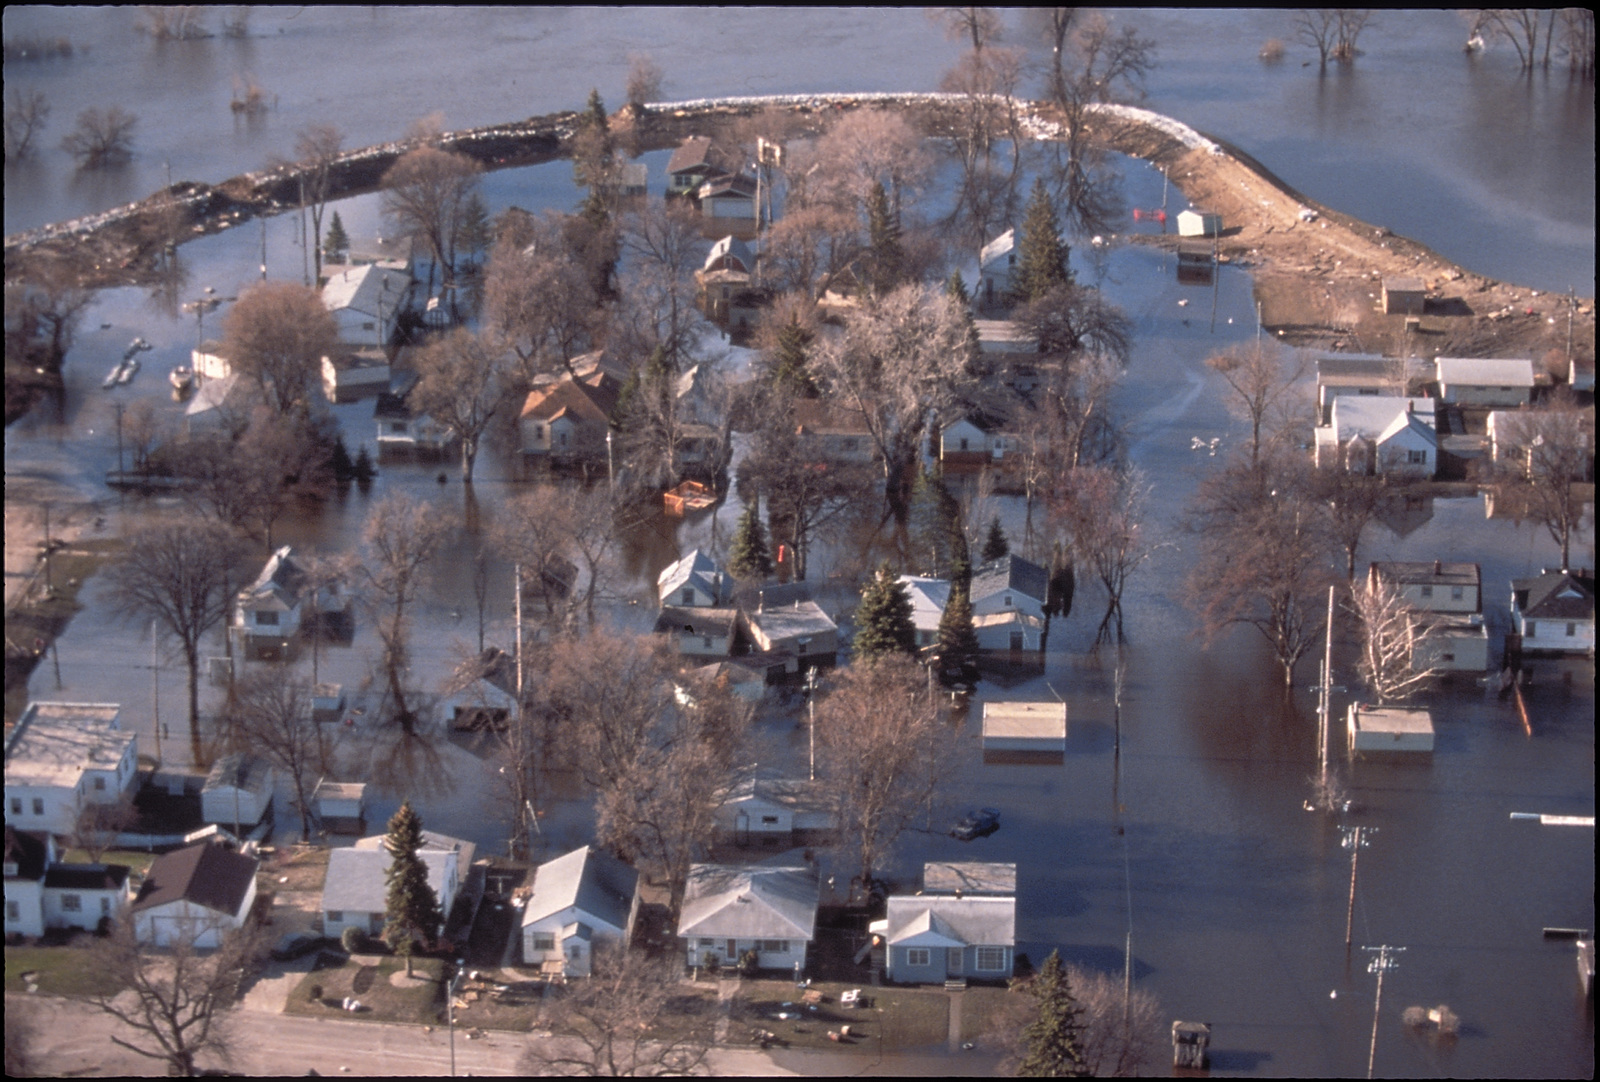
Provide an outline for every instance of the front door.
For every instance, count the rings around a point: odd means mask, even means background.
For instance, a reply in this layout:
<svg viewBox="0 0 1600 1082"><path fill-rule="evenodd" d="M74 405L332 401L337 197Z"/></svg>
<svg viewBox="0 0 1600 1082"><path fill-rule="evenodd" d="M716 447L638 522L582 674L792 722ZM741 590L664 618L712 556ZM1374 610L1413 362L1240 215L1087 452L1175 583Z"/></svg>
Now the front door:
<svg viewBox="0 0 1600 1082"><path fill-rule="evenodd" d="M963 949L956 947L947 948L947 975L954 976L960 976L963 972Z"/></svg>

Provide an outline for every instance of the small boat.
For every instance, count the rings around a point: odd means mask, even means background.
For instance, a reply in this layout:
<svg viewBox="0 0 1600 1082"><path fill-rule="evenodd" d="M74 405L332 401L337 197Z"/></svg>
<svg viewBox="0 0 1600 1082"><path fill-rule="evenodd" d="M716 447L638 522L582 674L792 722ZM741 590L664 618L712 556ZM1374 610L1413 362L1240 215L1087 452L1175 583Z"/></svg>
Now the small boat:
<svg viewBox="0 0 1600 1082"><path fill-rule="evenodd" d="M139 370L141 363L137 357L130 357L120 367L117 382L124 385L130 383Z"/></svg>
<svg viewBox="0 0 1600 1082"><path fill-rule="evenodd" d="M191 388L194 382L194 372L192 367L180 365L172 369L169 374L169 381L175 390L182 392Z"/></svg>

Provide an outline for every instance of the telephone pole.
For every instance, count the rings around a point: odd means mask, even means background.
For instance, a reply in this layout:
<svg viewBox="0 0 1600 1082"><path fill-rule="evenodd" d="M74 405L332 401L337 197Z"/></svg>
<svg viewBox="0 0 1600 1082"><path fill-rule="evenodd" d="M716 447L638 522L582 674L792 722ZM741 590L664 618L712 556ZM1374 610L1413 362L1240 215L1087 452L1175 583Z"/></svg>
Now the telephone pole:
<svg viewBox="0 0 1600 1082"><path fill-rule="evenodd" d="M1342 845L1351 852L1351 871L1345 942L1348 951L1352 941L1353 910L1355 898L1359 852L1370 843L1370 835L1376 832L1376 827L1356 827L1340 828L1343 835Z"/></svg>
<svg viewBox="0 0 1600 1082"><path fill-rule="evenodd" d="M1373 1075L1381 1002L1383 978L1386 972L1397 965L1397 960L1394 956L1404 952L1407 948L1386 945L1375 947L1367 947L1363 949L1376 955L1368 965L1368 971L1376 975L1376 986L1367 1078L1371 1079Z"/></svg>

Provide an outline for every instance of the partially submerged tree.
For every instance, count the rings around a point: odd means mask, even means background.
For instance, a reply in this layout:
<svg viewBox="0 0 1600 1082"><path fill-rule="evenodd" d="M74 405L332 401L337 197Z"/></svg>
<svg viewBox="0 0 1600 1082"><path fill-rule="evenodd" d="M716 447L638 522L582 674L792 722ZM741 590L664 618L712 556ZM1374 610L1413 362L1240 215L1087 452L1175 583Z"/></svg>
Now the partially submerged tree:
<svg viewBox="0 0 1600 1082"><path fill-rule="evenodd" d="M95 292L81 285L83 273L90 269L82 254L39 253L8 262L5 292L5 330L7 355L59 373L67 352L71 349L84 313L95 298Z"/></svg>
<svg viewBox="0 0 1600 1082"><path fill-rule="evenodd" d="M314 282L321 282L324 251L323 240L323 219L332 191L332 168L341 153L343 134L337 127L327 124L312 124L297 134L295 146L303 203L310 210L313 233ZM337 251L348 247L348 237L342 237L343 244L335 247L330 231L328 250ZM343 234L342 224L338 232Z"/></svg>
<svg viewBox="0 0 1600 1082"><path fill-rule="evenodd" d="M109 574L114 608L128 619L150 619L180 647L187 669L187 704L193 762L202 763L198 707L201 646L208 632L226 620L232 601L238 550L234 537L220 527L204 521L181 520L144 527L129 535L125 555L113 565Z"/></svg>
<svg viewBox="0 0 1600 1082"><path fill-rule="evenodd" d="M1504 415L1504 427L1496 431L1496 439L1504 448L1499 475L1503 493L1530 518L1544 526L1561 551L1561 568L1570 569L1571 540L1582 532L1586 518L1593 520L1593 502L1585 498L1583 482L1593 480L1595 439L1594 411L1563 406Z"/></svg>
<svg viewBox="0 0 1600 1082"><path fill-rule="evenodd" d="M472 194L477 188L482 168L476 161L462 154L430 146L421 146L399 158L383 177L382 211L404 233L422 244L441 273L442 288L448 291L454 287L458 238Z"/></svg>
<svg viewBox="0 0 1600 1082"><path fill-rule="evenodd" d="M1025 1052L1017 1073L1019 1077L1082 1077L1090 1074L1082 1046L1082 1010L1074 997L1069 976L1059 957L1059 951L1053 949L1037 975L1027 987L1027 992L1036 1004L1036 1015L1024 1030Z"/></svg>
<svg viewBox="0 0 1600 1082"><path fill-rule="evenodd" d="M1212 354L1206 360L1206 364L1221 375L1233 394L1228 400L1229 408L1249 423L1251 428L1251 464L1258 463L1266 429L1275 408L1283 402L1296 382L1304 375L1307 362L1303 356L1290 356L1275 342L1254 341L1227 347Z"/></svg>
<svg viewBox="0 0 1600 1082"><path fill-rule="evenodd" d="M436 421L449 427L461 446L462 482L472 484L474 466L482 437L499 411L507 404L510 370L507 361L509 351L496 339L484 333L474 333L464 328L458 328L428 344L416 354L415 365L420 378L414 391L416 407Z"/></svg>
<svg viewBox="0 0 1600 1082"><path fill-rule="evenodd" d="M1380 705L1403 702L1429 687L1443 671L1436 664L1437 628L1426 614L1412 609L1398 589L1387 582L1355 587L1349 604L1361 623L1361 650L1357 669Z"/></svg>
<svg viewBox="0 0 1600 1082"><path fill-rule="evenodd" d="M225 1030L231 1004L243 970L254 962L263 948L260 926L252 922L223 936L219 949L203 950L194 944L204 925L178 935L159 951L140 943L131 914L114 921L109 935L94 945L94 965L106 983L117 990L97 994L88 1000L93 1006L123 1023L135 1034L131 1040L113 1033L110 1042L144 1057L164 1062L168 1073L186 1078L200 1075L200 1056L227 1058L228 1046Z"/></svg>
<svg viewBox="0 0 1600 1082"><path fill-rule="evenodd" d="M820 779L838 814L839 837L849 860L859 869L855 879L865 890L900 834L914 821L920 806L928 806L951 764L954 735L932 694L925 671L908 657L883 656L874 664L853 665L837 677L836 686L818 707L817 734Z"/></svg>
<svg viewBox="0 0 1600 1082"><path fill-rule="evenodd" d="M234 370L257 385L264 403L283 416L307 406L319 376L322 357L337 350L338 326L316 290L291 282L261 282L243 293L223 320L224 349Z"/></svg>
<svg viewBox="0 0 1600 1082"><path fill-rule="evenodd" d="M1052 514L1057 517L1077 559L1091 569L1107 594L1107 608L1097 629L1096 644L1112 641L1124 642L1122 599L1129 576L1151 555L1152 547L1143 534L1143 505L1150 489L1137 470L1093 466L1076 468L1065 480L1061 494L1052 501Z"/></svg>
<svg viewBox="0 0 1600 1082"><path fill-rule="evenodd" d="M91 169L124 164L132 158L133 132L139 120L136 116L115 105L105 109L89 108L79 114L75 127L62 140L61 147L74 157L79 169Z"/></svg>
<svg viewBox="0 0 1600 1082"><path fill-rule="evenodd" d="M4 114L4 157L7 162L25 160L33 154L35 140L44 127L50 112L50 106L43 92L35 88L12 88L6 95Z"/></svg>
<svg viewBox="0 0 1600 1082"><path fill-rule="evenodd" d="M421 820L407 799L390 819L383 846L391 861L385 874L387 889L383 939L390 949L405 958L407 978L413 975L412 957L418 943L429 948L440 934L445 916L441 910L438 897L428 880L428 867L418 854L424 842Z"/></svg>
<svg viewBox="0 0 1600 1082"><path fill-rule="evenodd" d="M417 719L406 696L406 674L409 668L409 636L412 613L431 564L450 530L438 510L401 493L392 493L376 503L369 514L363 535L372 557L362 569L375 594L373 601L378 611L377 629L383 645L382 664L397 719L406 734L413 733Z"/></svg>
<svg viewBox="0 0 1600 1082"><path fill-rule="evenodd" d="M666 960L649 960L640 952L617 949L596 951L591 978L566 984L546 1004L541 1019L551 1036L535 1038L528 1046L521 1065L528 1074L597 1077L690 1076L708 1072L706 1060L710 1045L710 1019L693 1020L684 1018L676 967Z"/></svg>
<svg viewBox="0 0 1600 1082"><path fill-rule="evenodd" d="M490 327L516 352L524 381L548 372L571 371L570 361L591 346L601 300L596 287L610 275L601 265L600 250L609 250L613 243L567 216L548 213L540 218L522 214L509 221L502 219L500 233L492 247L484 276L484 305Z"/></svg>
<svg viewBox="0 0 1600 1082"><path fill-rule="evenodd" d="M329 730L335 728L319 723L313 716L310 686L280 670L254 672L237 682L227 710L236 751L265 755L287 777L293 792L293 806L301 820L301 843L310 841L315 785L332 767L334 742Z"/></svg>

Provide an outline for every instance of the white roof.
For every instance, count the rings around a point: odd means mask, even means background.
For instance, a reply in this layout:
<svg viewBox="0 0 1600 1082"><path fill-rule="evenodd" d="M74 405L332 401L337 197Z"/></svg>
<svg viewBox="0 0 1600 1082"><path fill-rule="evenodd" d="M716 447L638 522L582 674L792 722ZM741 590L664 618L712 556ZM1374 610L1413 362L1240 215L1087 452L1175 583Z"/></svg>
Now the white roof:
<svg viewBox="0 0 1600 1082"><path fill-rule="evenodd" d="M770 643L778 643L791 639L837 631L837 625L815 601L796 601L791 605L767 607L745 615L753 631Z"/></svg>
<svg viewBox="0 0 1600 1082"><path fill-rule="evenodd" d="M346 309L377 316L381 310L385 316L391 316L409 291L412 281L409 272L401 265L376 263L352 267L332 275L322 290L322 300L328 311L335 312Z"/></svg>
<svg viewBox="0 0 1600 1082"><path fill-rule="evenodd" d="M1332 427L1338 441L1342 444L1357 436L1375 440L1382 439L1395 421L1410 412L1421 425L1432 429L1436 422L1437 401L1427 397L1387 396L1340 396L1335 398L1332 410Z"/></svg>
<svg viewBox="0 0 1600 1082"><path fill-rule="evenodd" d="M676 594L678 590L687 585L692 585L716 601L722 600L722 573L715 561L697 547L663 570L658 577L658 596L664 599Z"/></svg>
<svg viewBox="0 0 1600 1082"><path fill-rule="evenodd" d="M899 946L1012 946L1015 942L1015 897L976 896L964 897L928 895L897 896L887 898L887 943Z"/></svg>
<svg viewBox="0 0 1600 1082"><path fill-rule="evenodd" d="M85 770L115 770L137 735L119 730L119 704L56 702L30 703L5 744L4 768L6 784L76 787Z"/></svg>
<svg viewBox="0 0 1600 1082"><path fill-rule="evenodd" d="M236 388L242 388L244 384L239 373L231 373L224 377L205 380L199 387L185 408L186 416L193 418L222 407L226 404Z"/></svg>
<svg viewBox="0 0 1600 1082"><path fill-rule="evenodd" d="M984 704L982 730L984 737L1052 737L1064 739L1067 731L1067 705L1063 702L990 702Z"/></svg>
<svg viewBox="0 0 1600 1082"><path fill-rule="evenodd" d="M691 866L677 931L683 937L699 936L742 939L813 939L820 884L813 870L802 867L733 866L700 864Z"/></svg>
<svg viewBox="0 0 1600 1082"><path fill-rule="evenodd" d="M980 266L985 267L999 258L1008 254L1015 248L1015 233L1013 229L1008 229L983 247L980 254Z"/></svg>
<svg viewBox="0 0 1600 1082"><path fill-rule="evenodd" d="M703 268L709 269L716 261L729 256L739 261L744 268L749 269L753 266L753 257L747 244L742 240L729 235L722 238L714 243L703 264Z"/></svg>
<svg viewBox="0 0 1600 1082"><path fill-rule="evenodd" d="M1530 387L1534 385L1533 363L1530 359L1448 358L1439 356L1436 360L1436 378L1442 384L1493 385L1497 386Z"/></svg>
<svg viewBox="0 0 1600 1082"><path fill-rule="evenodd" d="M898 581L906 585L912 605L912 619L917 631L937 631L945 608L948 604L951 583L942 579L902 575Z"/></svg>
<svg viewBox="0 0 1600 1082"><path fill-rule="evenodd" d="M1356 704L1354 711L1356 726L1360 731L1405 734L1432 734L1434 730L1430 710L1425 708L1377 707Z"/></svg>
<svg viewBox="0 0 1600 1082"><path fill-rule="evenodd" d="M618 929L626 929L638 880L637 872L619 860L585 846L541 865L536 870L532 893L525 907L522 923L525 928L574 906L591 919L602 921Z"/></svg>

